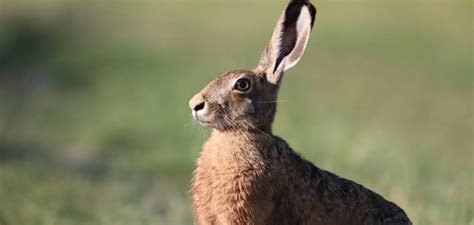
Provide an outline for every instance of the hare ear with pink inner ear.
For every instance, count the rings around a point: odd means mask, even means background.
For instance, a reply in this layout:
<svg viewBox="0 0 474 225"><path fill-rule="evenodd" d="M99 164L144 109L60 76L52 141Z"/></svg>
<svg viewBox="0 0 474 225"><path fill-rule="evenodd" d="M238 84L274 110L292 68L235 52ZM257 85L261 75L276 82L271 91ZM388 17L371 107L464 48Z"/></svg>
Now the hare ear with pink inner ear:
<svg viewBox="0 0 474 225"><path fill-rule="evenodd" d="M313 26L316 16L316 8L307 0L292 0L283 12L278 21L269 44L264 50L261 56L259 64L256 70L257 71L265 73L268 81L278 85L284 72L296 65L301 58L303 54L309 39L311 30Z"/></svg>

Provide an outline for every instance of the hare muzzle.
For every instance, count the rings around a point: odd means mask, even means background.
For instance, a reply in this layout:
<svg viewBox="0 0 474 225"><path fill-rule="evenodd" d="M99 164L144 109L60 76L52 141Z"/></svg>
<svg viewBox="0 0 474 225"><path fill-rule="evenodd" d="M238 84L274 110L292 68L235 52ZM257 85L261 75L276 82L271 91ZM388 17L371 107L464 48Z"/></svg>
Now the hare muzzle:
<svg viewBox="0 0 474 225"><path fill-rule="evenodd" d="M209 122L208 115L208 105L203 98L203 96L199 93L192 97L190 101L189 100L189 105L192 111L193 118L197 121L201 123L207 123Z"/></svg>

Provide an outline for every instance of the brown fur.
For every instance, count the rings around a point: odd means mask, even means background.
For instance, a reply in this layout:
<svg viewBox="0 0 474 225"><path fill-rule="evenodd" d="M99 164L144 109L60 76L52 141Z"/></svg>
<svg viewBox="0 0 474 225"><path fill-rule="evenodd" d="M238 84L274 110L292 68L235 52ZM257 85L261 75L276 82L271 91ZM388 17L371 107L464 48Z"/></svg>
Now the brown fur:
<svg viewBox="0 0 474 225"><path fill-rule="evenodd" d="M339 177L327 171L322 170L302 158L282 139L273 135L271 127L276 111L276 101L282 74L299 60L305 48L309 34L308 27L313 24L315 11L307 0L291 1L280 19L269 46L265 49L257 69L251 71L241 70L224 73L191 99L190 103L195 119L204 126L214 128L197 161L191 190L195 220L198 225L217 224L255 224L260 225L269 224L282 225L305 224L336 225L407 225L412 224L402 209L375 193L354 182ZM236 85L241 78L250 83L250 88L242 92ZM311 18L300 16L306 10L311 13ZM290 45L280 45L286 39Z"/></svg>
<svg viewBox="0 0 474 225"><path fill-rule="evenodd" d="M193 205L197 224L280 224L284 225L299 224L322 224L329 225L352 224L410 224L404 212L394 204L385 200L379 195L351 181L339 177L329 172L320 169L303 159L288 146L286 142L278 137L257 130L241 131L222 131L214 130L211 136L204 146L203 151L196 164L192 189Z"/></svg>

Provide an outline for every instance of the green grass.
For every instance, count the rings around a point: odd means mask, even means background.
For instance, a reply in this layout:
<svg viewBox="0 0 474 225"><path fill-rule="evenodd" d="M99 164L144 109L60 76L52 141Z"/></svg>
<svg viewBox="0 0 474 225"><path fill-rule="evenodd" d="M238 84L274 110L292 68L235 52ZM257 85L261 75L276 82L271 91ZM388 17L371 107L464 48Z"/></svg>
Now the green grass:
<svg viewBox="0 0 474 225"><path fill-rule="evenodd" d="M35 224L192 224L190 202L187 192L195 159L208 132L192 123L187 103L190 97L220 73L230 69L253 68L286 1L143 1L87 2L56 0L23 2L8 0L1 3L0 20L0 225ZM306 54L297 66L286 74L280 96L285 102L280 103L274 132L283 137L299 152L318 166L359 182L400 205L417 225L474 224L473 167L473 102L472 3L468 1L321 1L316 1L318 17Z"/></svg>

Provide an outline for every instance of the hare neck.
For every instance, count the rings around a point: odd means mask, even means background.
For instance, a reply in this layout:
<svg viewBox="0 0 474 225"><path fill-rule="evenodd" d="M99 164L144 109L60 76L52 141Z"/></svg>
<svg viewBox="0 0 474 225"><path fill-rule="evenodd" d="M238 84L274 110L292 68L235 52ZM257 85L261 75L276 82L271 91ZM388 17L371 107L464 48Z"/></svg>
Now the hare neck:
<svg viewBox="0 0 474 225"><path fill-rule="evenodd" d="M210 139L215 139L220 141L241 142L249 143L258 142L264 142L269 141L274 138L270 128L264 127L260 127L262 128L248 129L225 130L223 131L215 129L211 133Z"/></svg>
<svg viewBox="0 0 474 225"><path fill-rule="evenodd" d="M260 153L267 146L271 144L274 137L271 133L268 133L261 130L240 130L224 131L214 130L204 146L204 151L211 153L211 152L216 153L220 155L227 155L225 154L233 155L240 154L238 153L248 154L252 152L256 153Z"/></svg>

